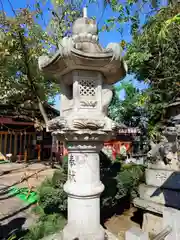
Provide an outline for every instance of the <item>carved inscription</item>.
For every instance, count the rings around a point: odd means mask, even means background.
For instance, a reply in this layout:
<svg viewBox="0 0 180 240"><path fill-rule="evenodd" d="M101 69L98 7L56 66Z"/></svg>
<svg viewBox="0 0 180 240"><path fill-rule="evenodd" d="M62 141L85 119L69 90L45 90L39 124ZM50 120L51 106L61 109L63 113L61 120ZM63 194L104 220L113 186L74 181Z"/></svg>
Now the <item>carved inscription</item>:
<svg viewBox="0 0 180 240"><path fill-rule="evenodd" d="M75 176L76 178L76 173L74 169L72 168L77 165L76 164L75 158L71 153L69 156L69 170L68 177L70 182L76 182Z"/></svg>
<svg viewBox="0 0 180 240"><path fill-rule="evenodd" d="M75 175L75 171L70 169L69 172L69 178L70 182L76 182Z"/></svg>
<svg viewBox="0 0 180 240"><path fill-rule="evenodd" d="M69 159L69 163L70 167L72 167L76 165L75 159L73 155L71 154L70 153Z"/></svg>
<svg viewBox="0 0 180 240"><path fill-rule="evenodd" d="M166 181L169 175L170 174L168 174L164 172L159 173L161 172L157 173L156 174L156 179L162 181L162 182Z"/></svg>

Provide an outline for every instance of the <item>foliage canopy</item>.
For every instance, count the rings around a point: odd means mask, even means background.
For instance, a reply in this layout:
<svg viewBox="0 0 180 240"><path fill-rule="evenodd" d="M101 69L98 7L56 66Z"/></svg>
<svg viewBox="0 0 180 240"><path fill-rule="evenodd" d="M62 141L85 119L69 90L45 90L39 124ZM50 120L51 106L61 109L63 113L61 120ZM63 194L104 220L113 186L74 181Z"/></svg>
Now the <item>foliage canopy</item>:
<svg viewBox="0 0 180 240"><path fill-rule="evenodd" d="M134 37L132 44L130 44L128 48L127 55L128 65L131 73L135 73L135 75L138 80L147 82L149 84L150 88L147 93L148 95L148 110L150 117L149 122L151 126L155 125L160 122L164 119L165 109L168 103L174 100L180 93L180 75L179 71L180 67L180 26L179 21L177 17L180 11L180 5L178 2L176 5L170 6L163 8L153 17L145 24L142 30L142 33Z"/></svg>
<svg viewBox="0 0 180 240"><path fill-rule="evenodd" d="M43 102L53 98L59 91L59 88L52 76L44 76L39 70L37 61L39 56L52 53L58 46L58 42L63 36L67 35L71 24L74 20L79 15L78 6L64 3L64 1L57 5L57 1L52 3L53 8L48 10L51 12L49 24L44 29L40 23L40 20L44 20L42 2L44 1L35 1L35 4L31 6L29 5L16 11L10 0L7 0L14 16L9 17L4 10L3 4L1 0L0 23L0 98L3 103L7 103L15 105L22 104L24 103L29 105L38 104L42 115L43 115L45 123L47 122L47 115L43 107Z"/></svg>
<svg viewBox="0 0 180 240"><path fill-rule="evenodd" d="M129 127L138 127L143 131L145 131L147 124L148 119L147 112L145 107L146 97L146 91L141 91L137 88L134 86L132 81L129 81L123 80L120 84L119 86L115 86L113 90L113 98L111 103L109 107L109 114L110 118L119 123L122 123ZM119 97L120 93L123 89L125 95L123 100L120 100Z"/></svg>

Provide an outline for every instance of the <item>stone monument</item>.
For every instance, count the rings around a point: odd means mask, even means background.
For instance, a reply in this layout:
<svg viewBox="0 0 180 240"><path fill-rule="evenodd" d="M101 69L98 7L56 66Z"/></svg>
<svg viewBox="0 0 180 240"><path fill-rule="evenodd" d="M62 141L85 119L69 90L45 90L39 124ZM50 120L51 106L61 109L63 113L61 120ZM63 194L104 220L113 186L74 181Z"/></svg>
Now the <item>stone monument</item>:
<svg viewBox="0 0 180 240"><path fill-rule="evenodd" d="M143 222L143 229L149 232L154 235L161 231L163 226L162 219L162 213L169 207L177 209L180 209L180 146L180 98L177 98L173 103L169 104L166 110L166 122L165 126L160 143L156 144L152 144L152 149L148 153L148 157L150 161L146 170L145 175L146 184L140 184L139 189L140 198L136 198L134 201L134 205L145 210Z"/></svg>
<svg viewBox="0 0 180 240"><path fill-rule="evenodd" d="M111 43L105 49L101 47L98 41L97 26L95 21L88 18L86 9L84 9L84 16L76 20L72 27L72 37L62 39L59 44L59 50L52 59L46 56L39 57L39 66L42 71L52 74L59 80L61 93L61 103L60 116L48 122L48 129L53 132L51 134L67 144L68 152L68 179L64 186L64 189L68 196L68 222L62 233L62 240L68 240L78 239L81 240L102 240L107 239L105 231L100 224L100 194L104 191L104 186L100 180L99 153L103 146L103 142L111 139L117 128L117 124L107 117L107 110L112 98L112 85L125 76L127 71L127 67L121 56L122 50L119 44Z"/></svg>

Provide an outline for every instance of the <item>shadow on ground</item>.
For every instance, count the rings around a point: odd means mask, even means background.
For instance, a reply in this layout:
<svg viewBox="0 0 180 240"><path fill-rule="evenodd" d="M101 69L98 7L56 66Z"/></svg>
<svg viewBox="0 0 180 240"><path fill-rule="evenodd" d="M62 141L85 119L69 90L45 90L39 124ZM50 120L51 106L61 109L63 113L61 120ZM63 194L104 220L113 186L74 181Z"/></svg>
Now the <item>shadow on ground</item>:
<svg viewBox="0 0 180 240"><path fill-rule="evenodd" d="M104 191L101 195L101 223L105 228L105 224L107 220L114 216L121 215L126 211L132 207L131 201L132 201L131 197L127 195L126 196L121 198L120 200L118 197L119 192L118 194L119 189L117 187L117 182L116 178L120 171L121 167L121 163L119 162L112 162L112 160L107 157L107 155L102 152L100 154L100 166L101 180L105 187ZM130 219L141 226L142 225L143 215L142 211L134 211L132 215L133 215Z"/></svg>
<svg viewBox="0 0 180 240"><path fill-rule="evenodd" d="M7 240L8 238L13 236L14 234L16 237L16 239L20 239L22 237L26 234L28 230L24 230L23 228L24 222L25 224L26 219L22 217L18 217L20 218L16 218L12 220L8 223L3 225L0 225L0 239L3 240Z"/></svg>
<svg viewBox="0 0 180 240"><path fill-rule="evenodd" d="M131 218L132 221L140 225L141 229L142 228L143 220L143 215L144 211L140 209L137 209L134 213L134 214Z"/></svg>

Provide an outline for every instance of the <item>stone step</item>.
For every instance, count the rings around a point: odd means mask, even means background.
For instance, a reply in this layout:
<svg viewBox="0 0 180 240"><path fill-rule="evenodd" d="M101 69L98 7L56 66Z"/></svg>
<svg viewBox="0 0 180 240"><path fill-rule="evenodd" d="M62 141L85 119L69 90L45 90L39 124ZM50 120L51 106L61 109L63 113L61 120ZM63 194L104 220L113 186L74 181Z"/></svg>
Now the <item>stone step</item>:
<svg viewBox="0 0 180 240"><path fill-rule="evenodd" d="M175 164L171 164L165 165L165 163L160 161L159 161L155 163L148 163L148 168L151 169L155 169L155 170L157 169L161 170L174 171L179 171L180 169L178 168L180 167Z"/></svg>
<svg viewBox="0 0 180 240"><path fill-rule="evenodd" d="M168 189L163 189L158 187L150 186L143 184L142 183L139 187L139 192L141 200L142 199L151 201L156 203L166 205L164 206L172 207L178 209L180 209L180 191L176 191Z"/></svg>
<svg viewBox="0 0 180 240"><path fill-rule="evenodd" d="M167 188L169 189L180 190L180 172L171 171L171 170L153 169L146 169L145 175L146 183L146 184L151 186Z"/></svg>
<svg viewBox="0 0 180 240"><path fill-rule="evenodd" d="M140 208L149 212L156 213L162 215L164 210L166 207L164 205L160 204L147 200L146 200L139 198L135 198L133 201L134 206L138 208Z"/></svg>

